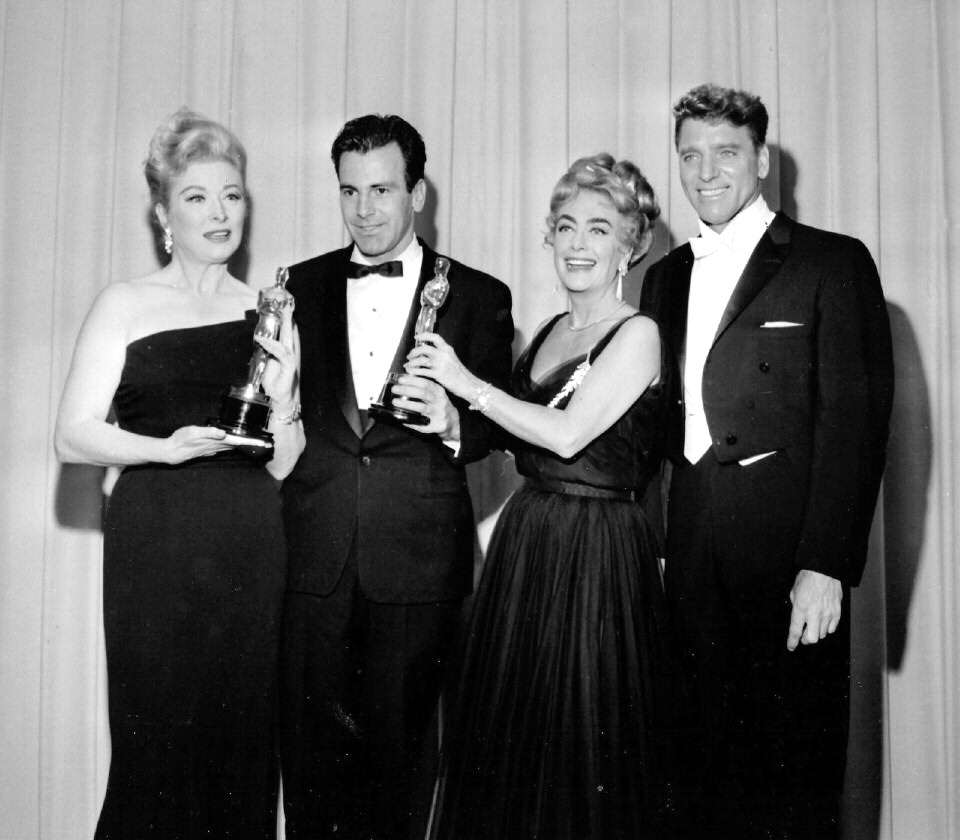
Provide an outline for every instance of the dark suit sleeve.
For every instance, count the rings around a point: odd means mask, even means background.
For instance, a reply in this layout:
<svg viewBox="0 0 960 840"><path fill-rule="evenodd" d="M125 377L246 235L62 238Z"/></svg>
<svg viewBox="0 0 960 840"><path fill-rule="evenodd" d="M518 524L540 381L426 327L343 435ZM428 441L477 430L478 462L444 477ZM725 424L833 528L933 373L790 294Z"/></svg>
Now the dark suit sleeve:
<svg viewBox="0 0 960 840"><path fill-rule="evenodd" d="M643 280L638 307L640 311L659 315L662 307L661 295L662 287L661 275L663 260L648 268Z"/></svg>
<svg viewBox="0 0 960 840"><path fill-rule="evenodd" d="M877 271L869 252L861 242L846 238L820 289L817 313L814 421L808 495L796 558L797 567L822 572L853 586L860 581L866 557L867 541L884 464L893 392L893 360L888 316Z"/></svg>
<svg viewBox="0 0 960 840"><path fill-rule="evenodd" d="M692 260L692 253L679 249L651 266L644 277L639 304L639 310L657 321L664 350L664 360L663 383L666 390L666 407L663 421L665 428L661 430L665 456L674 462L683 458L684 412L681 372L679 366L683 348L684 335L679 326L680 319L685 317L687 288L670 281L680 271L689 271L688 263Z"/></svg>
<svg viewBox="0 0 960 840"><path fill-rule="evenodd" d="M506 389L511 371L514 330L511 307L511 293L506 285L488 276L483 276L483 282L479 284L474 319L470 326L468 345L460 360L474 375L500 389ZM457 458L465 464L484 458L497 444L498 427L479 412L469 409L469 402L456 398L452 399L459 413L461 446Z"/></svg>
<svg viewBox="0 0 960 840"><path fill-rule="evenodd" d="M666 545L667 504L669 495L671 471L670 459L682 456L683 420L682 386L678 364L677 334L672 327L670 288L670 259L665 257L650 267L644 278L638 307L639 311L653 318L658 323L663 351L663 368L661 372L661 384L665 389L665 408L660 420L664 427L657 430L660 464L659 471L649 483L640 501L649 520L653 522L661 547Z"/></svg>

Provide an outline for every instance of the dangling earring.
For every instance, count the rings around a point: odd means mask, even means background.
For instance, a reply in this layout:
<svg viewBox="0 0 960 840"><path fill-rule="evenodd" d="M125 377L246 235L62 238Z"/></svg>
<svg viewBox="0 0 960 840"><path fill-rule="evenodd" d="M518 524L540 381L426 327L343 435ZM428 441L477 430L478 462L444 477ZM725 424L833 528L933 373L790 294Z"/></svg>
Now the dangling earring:
<svg viewBox="0 0 960 840"><path fill-rule="evenodd" d="M171 231L165 227L163 238L163 244L165 252L169 255L172 254L173 243L173 239Z"/></svg>
<svg viewBox="0 0 960 840"><path fill-rule="evenodd" d="M623 297L623 279L626 272L625 266L621 263L618 267L617 272L616 300L622 301Z"/></svg>

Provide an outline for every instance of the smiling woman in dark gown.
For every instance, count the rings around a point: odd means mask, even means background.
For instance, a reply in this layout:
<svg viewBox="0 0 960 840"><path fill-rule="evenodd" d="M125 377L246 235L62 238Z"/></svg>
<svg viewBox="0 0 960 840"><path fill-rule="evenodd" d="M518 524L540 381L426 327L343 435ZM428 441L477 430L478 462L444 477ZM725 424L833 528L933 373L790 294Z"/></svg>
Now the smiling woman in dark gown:
<svg viewBox="0 0 960 840"><path fill-rule="evenodd" d="M290 471L304 443L295 405L296 341L290 313L285 313L279 340L255 339L271 355L262 383L275 409L269 425L275 449L256 458L239 451L208 419L217 415L224 386L245 382L254 343L257 292L228 274L227 262L240 244L246 215L245 152L224 126L182 110L157 130L144 166L170 263L151 275L105 287L83 323L65 388L57 424L56 447L61 461L124 467L108 503L104 525L104 611L112 756L108 784L95 838L274 838L278 779L275 740L275 696L279 623L285 579L285 549L276 481ZM107 422L112 403L117 423Z"/></svg>
<svg viewBox="0 0 960 840"><path fill-rule="evenodd" d="M545 322L518 362L508 395L471 376L441 338L430 333L410 357L408 371L431 377L502 426L513 438L509 445L525 483L505 506L492 537L465 641L460 676L444 721L441 770L429 837L447 840L633 840L662 836L665 813L664 711L669 701L667 629L655 531L635 500L659 469L665 379L673 369L662 354L657 325L620 300L619 283L628 266L647 253L658 208L651 188L633 164L600 155L577 161L555 188L548 222L558 276L569 294L571 309Z"/></svg>

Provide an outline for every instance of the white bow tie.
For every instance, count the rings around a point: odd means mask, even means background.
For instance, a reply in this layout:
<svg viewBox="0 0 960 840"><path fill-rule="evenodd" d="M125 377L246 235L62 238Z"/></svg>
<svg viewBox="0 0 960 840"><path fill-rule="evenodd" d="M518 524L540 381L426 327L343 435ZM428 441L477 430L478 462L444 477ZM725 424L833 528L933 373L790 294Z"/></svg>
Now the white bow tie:
<svg viewBox="0 0 960 840"><path fill-rule="evenodd" d="M695 259L700 259L714 253L722 247L733 248L717 234L707 237L700 236L694 237L689 240Z"/></svg>

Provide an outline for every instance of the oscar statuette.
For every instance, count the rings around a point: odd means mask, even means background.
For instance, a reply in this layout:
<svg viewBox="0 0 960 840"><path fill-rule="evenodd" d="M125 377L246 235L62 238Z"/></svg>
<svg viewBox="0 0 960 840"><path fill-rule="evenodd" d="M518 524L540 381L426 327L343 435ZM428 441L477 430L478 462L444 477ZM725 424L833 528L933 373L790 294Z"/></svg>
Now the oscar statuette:
<svg viewBox="0 0 960 840"><path fill-rule="evenodd" d="M442 307L447 297L450 286L447 276L449 269L449 260L443 257L438 257L435 262L434 277L425 284L420 295L421 307L415 328L415 334L435 331L438 310ZM377 401L369 405L369 414L377 419L387 419L415 425L426 425L430 422L427 416L419 412L394 405L393 388L403 371L389 372Z"/></svg>
<svg viewBox="0 0 960 840"><path fill-rule="evenodd" d="M270 449L273 445L273 436L266 430L270 417L270 399L263 391L261 385L270 355L261 345L256 345L249 364L246 383L232 386L222 399L220 416L211 424L228 432L227 441L252 454ZM257 305L259 320L254 334L278 340L281 328L283 310L294 307L294 298L285 288L289 271L283 266L277 269L275 285L260 290Z"/></svg>

